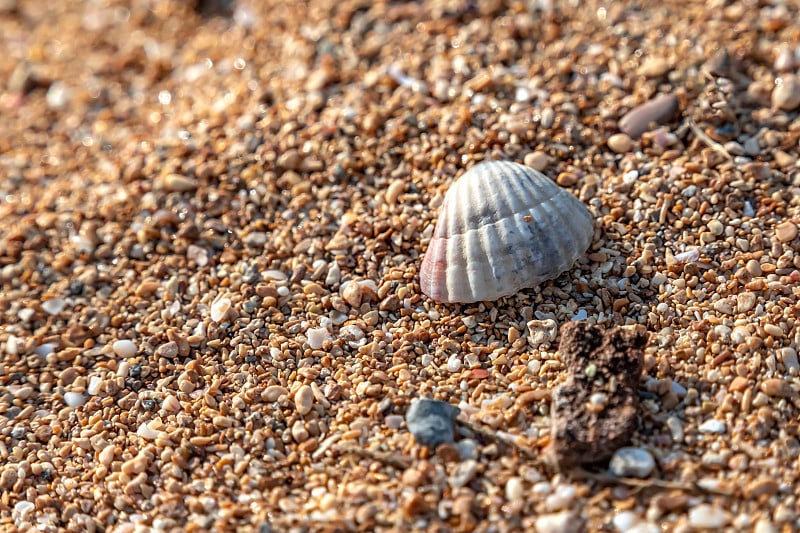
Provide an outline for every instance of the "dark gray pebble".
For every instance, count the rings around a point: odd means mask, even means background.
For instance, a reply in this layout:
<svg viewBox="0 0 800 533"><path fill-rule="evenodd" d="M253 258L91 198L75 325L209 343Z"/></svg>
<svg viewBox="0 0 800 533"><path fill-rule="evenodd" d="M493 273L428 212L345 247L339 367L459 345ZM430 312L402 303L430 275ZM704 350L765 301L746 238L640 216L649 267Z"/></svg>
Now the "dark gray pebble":
<svg viewBox="0 0 800 533"><path fill-rule="evenodd" d="M460 412L459 408L443 401L424 399L420 399L412 402L406 414L406 423L409 430L419 444L433 448L443 443L452 443L454 439L454 421Z"/></svg>

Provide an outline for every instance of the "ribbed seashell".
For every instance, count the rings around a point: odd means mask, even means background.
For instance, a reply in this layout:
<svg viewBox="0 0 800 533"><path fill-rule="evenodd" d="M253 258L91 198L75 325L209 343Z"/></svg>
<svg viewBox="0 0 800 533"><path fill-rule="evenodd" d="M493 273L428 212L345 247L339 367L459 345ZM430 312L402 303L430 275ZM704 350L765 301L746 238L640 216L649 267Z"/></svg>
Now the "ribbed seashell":
<svg viewBox="0 0 800 533"><path fill-rule="evenodd" d="M467 171L446 193L435 230L421 265L420 278L422 291L436 301L466 303L495 300L556 277L570 267L587 249L593 236L593 219L587 208L574 196L534 169L516 163L491 161L480 164Z"/></svg>

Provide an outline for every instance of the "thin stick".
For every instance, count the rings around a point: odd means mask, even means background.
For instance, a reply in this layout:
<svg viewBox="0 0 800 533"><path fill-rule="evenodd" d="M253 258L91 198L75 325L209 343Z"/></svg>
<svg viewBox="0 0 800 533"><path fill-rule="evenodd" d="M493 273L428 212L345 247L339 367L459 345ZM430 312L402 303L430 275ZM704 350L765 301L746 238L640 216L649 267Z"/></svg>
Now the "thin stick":
<svg viewBox="0 0 800 533"><path fill-rule="evenodd" d="M350 444L333 448L340 452L352 454L382 463L400 470L404 470L412 466L413 460L409 457L394 453L377 451L355 445Z"/></svg>
<svg viewBox="0 0 800 533"><path fill-rule="evenodd" d="M483 427L475 423L465 419L459 418L457 422L476 434L489 441L498 442L514 449L520 455L528 459L537 461L541 461L542 457L541 453L527 446L519 444L507 438L503 437L491 430Z"/></svg>
<svg viewBox="0 0 800 533"><path fill-rule="evenodd" d="M695 123L692 118L687 119L687 123L690 128L698 139L711 148L725 157L728 161L733 161L733 157L722 145L711 138Z"/></svg>

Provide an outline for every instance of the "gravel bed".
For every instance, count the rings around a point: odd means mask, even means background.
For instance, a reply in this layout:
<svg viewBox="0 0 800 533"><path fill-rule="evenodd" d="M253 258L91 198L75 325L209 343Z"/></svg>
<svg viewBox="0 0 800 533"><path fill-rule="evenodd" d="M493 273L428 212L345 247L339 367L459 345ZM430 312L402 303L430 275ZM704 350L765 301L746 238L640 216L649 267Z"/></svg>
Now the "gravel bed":
<svg viewBox="0 0 800 533"><path fill-rule="evenodd" d="M800 253L800 143L800 14L795 2L433 0L429 2L198 0L56 2L0 0L0 434L0 531L540 531L795 531L800 529L800 362ZM534 166L583 202L596 220L590 250L559 278L494 302L439 305L421 292L418 273L446 191L465 170L491 158ZM551 393L568 378L558 350L558 329L571 320L648 330L636 432L612 463L581 474L550 462ZM406 411L416 398L439 399L459 408L454 440L429 449L417 443L405 424Z"/></svg>

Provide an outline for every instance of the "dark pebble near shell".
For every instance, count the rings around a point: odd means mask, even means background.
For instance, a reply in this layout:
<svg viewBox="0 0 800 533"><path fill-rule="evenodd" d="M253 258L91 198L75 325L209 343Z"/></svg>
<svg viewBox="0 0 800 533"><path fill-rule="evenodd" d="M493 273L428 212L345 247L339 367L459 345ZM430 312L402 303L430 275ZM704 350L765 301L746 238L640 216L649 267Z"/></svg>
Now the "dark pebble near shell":
<svg viewBox="0 0 800 533"><path fill-rule="evenodd" d="M444 443L452 443L454 439L454 421L460 412L459 408L443 401L426 399L420 399L411 403L406 415L406 424L409 430L419 444L433 448Z"/></svg>
<svg viewBox="0 0 800 533"><path fill-rule="evenodd" d="M632 138L637 139L644 133L651 130L651 124L662 124L669 121L675 114L678 110L679 104L678 98L673 94L665 94L657 97L643 104L636 107L623 116L619 123L620 130L628 135Z"/></svg>

